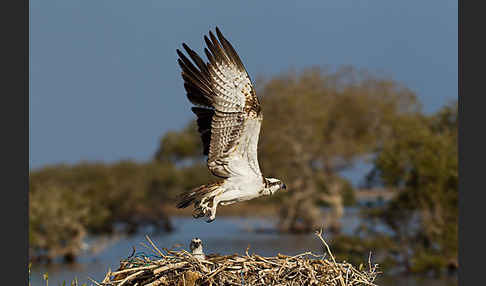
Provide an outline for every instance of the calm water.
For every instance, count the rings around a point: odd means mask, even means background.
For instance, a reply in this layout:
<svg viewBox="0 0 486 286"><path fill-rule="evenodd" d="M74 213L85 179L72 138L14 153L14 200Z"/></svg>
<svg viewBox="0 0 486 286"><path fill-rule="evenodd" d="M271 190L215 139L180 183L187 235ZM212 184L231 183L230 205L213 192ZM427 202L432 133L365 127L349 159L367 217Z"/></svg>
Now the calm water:
<svg viewBox="0 0 486 286"><path fill-rule="evenodd" d="M250 218L228 218L220 217L215 222L208 224L201 220L196 220L186 217L175 217L173 219L176 230L170 233L159 232L152 229L144 229L138 234L130 236L122 236L115 239L109 239L105 241L106 247L95 253L88 251L79 257L77 263L70 265L58 264L48 265L33 265L32 269L31 280L33 286L45 285L41 275L47 271L49 275L49 285L60 285L64 280L70 281L76 276L81 283L92 284L88 277L101 281L109 267L113 270L118 268L120 260L130 255L134 245L137 252L143 251L148 253L150 252L139 243L146 242L144 235L148 234L159 248L164 247L168 248L179 243L187 250L189 241L194 237L198 237L202 239L206 253L216 253L223 254L244 253L247 247L250 246L250 253L254 252L266 256L274 256L279 253L291 255L309 251L316 253L321 253L321 243L313 234L293 235L284 235L271 232L254 232L258 229L270 229L276 224L274 220ZM422 285L457 285L456 280L433 280L406 276L404 277L385 277L377 281L381 285L417 286ZM344 232L351 232L358 224L354 209L349 209L347 215L343 218Z"/></svg>

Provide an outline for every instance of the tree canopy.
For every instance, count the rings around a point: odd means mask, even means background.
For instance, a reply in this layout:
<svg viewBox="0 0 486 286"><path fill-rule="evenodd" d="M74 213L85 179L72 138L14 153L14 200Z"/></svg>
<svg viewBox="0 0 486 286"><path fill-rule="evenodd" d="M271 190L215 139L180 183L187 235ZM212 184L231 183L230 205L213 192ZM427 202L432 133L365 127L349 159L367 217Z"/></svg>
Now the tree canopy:
<svg viewBox="0 0 486 286"><path fill-rule="evenodd" d="M457 138L457 102L446 106L435 114L428 116L403 116L398 118L391 127L391 136L384 143L374 162L373 176L387 186L392 188L399 192L398 196L380 211L374 213L393 230L396 241L401 245L401 253L406 263L412 270L421 271L444 266L457 267L458 236L458 161ZM410 248L415 249L411 255L407 254Z"/></svg>
<svg viewBox="0 0 486 286"><path fill-rule="evenodd" d="M263 102L264 116L259 153L264 174L280 177L288 183L291 194L282 207L280 230L293 231L299 230L310 231L323 224L320 218L317 201L325 201L335 209L334 216L329 218L331 227L339 230L339 219L342 215L342 193L344 184L343 179L338 176L338 172L350 167L358 157L374 152L383 141L389 131L388 124L399 114L414 114L421 110L413 92L390 79L378 77L365 71L359 71L347 66L333 73L319 68L306 69L299 73L290 72L264 82L257 91Z"/></svg>

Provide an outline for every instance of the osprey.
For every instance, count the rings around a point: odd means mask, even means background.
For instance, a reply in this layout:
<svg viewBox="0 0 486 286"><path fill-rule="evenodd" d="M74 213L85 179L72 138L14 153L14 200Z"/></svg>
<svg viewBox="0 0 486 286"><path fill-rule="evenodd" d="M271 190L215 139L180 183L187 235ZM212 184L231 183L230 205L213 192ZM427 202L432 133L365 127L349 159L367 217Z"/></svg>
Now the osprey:
<svg viewBox="0 0 486 286"><path fill-rule="evenodd" d="M195 105L192 110L197 116L198 129L203 143L203 154L208 156L207 161L207 167L212 174L223 180L200 186L181 195L177 208L184 208L194 203L193 218L206 216L209 223L215 219L218 204L227 205L256 198L262 196L271 195L281 189L287 189L281 180L273 178L265 178L260 171L257 155L257 147L263 115L262 109L249 76L241 60L232 46L224 37L216 26L217 39L210 30L209 37L203 36L207 46L204 50L209 62L205 63L199 56L184 43L182 45L192 61L177 48L178 62L182 70L182 76L187 97L191 103Z"/></svg>
<svg viewBox="0 0 486 286"><path fill-rule="evenodd" d="M202 241L198 238L196 237L191 240L190 246L191 254L198 259L205 260L206 258L206 257L203 251Z"/></svg>

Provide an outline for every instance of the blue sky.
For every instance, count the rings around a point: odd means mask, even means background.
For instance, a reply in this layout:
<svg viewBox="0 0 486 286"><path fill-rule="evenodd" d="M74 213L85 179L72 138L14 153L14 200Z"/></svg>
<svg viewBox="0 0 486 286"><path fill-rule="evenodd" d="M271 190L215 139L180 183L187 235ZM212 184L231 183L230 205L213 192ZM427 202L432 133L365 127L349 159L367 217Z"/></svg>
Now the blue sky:
<svg viewBox="0 0 486 286"><path fill-rule="evenodd" d="M317 1L224 1L46 0L30 0L30 30L29 167L36 168L55 163L74 163L83 160L112 162L122 159L149 160L155 152L161 137L168 130L180 128L193 117L186 99L175 50L184 42L197 51L202 52L204 34L217 25L235 47L253 79L260 75L271 76L291 69L319 65L335 68L345 64L388 75L416 92L426 112L433 112L458 96L458 15L457 1L445 0L430 1L352 0Z"/></svg>

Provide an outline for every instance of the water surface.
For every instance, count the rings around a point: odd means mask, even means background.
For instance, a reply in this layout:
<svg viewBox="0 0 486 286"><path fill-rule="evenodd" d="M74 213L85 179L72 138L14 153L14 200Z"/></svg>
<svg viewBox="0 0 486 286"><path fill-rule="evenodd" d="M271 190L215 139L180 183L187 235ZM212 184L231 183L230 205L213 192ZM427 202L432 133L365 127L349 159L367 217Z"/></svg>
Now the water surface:
<svg viewBox="0 0 486 286"><path fill-rule="evenodd" d="M279 253L293 255L309 251L319 254L323 253L320 242L314 234L280 234L270 231L258 232L259 229L271 230L275 225L276 221L272 219L219 217L215 222L209 224L201 220L197 220L187 217L174 217L173 221L176 228L173 232L168 233L149 228L145 229L134 235L128 236L122 236L107 242L105 248L95 253L86 252L80 256L75 264L68 265L62 264L40 265L33 265L32 269L31 280L33 286L45 285L41 275L47 271L49 275L49 285L62 285L62 281L70 282L75 276L81 284L85 282L91 286L90 277L101 282L109 268L116 270L119 265L119 261L129 256L133 246L139 252L151 253L145 248L139 243L143 242L148 244L144 236L148 234L159 248L165 247L170 248L177 244L183 244L180 246L188 250L188 244L193 237L198 237L203 240L205 253L231 254L236 253L243 254L249 246L249 254L254 252L264 256L274 256ZM457 285L457 280L439 280L408 276L397 276L395 277L384 277L377 281L381 285L415 286L422 285ZM344 227L343 232L348 233L352 232L358 223L355 209L349 209L343 220ZM93 240L87 239L88 244ZM364 263L368 258L363 258ZM331 237L325 236L326 240Z"/></svg>

